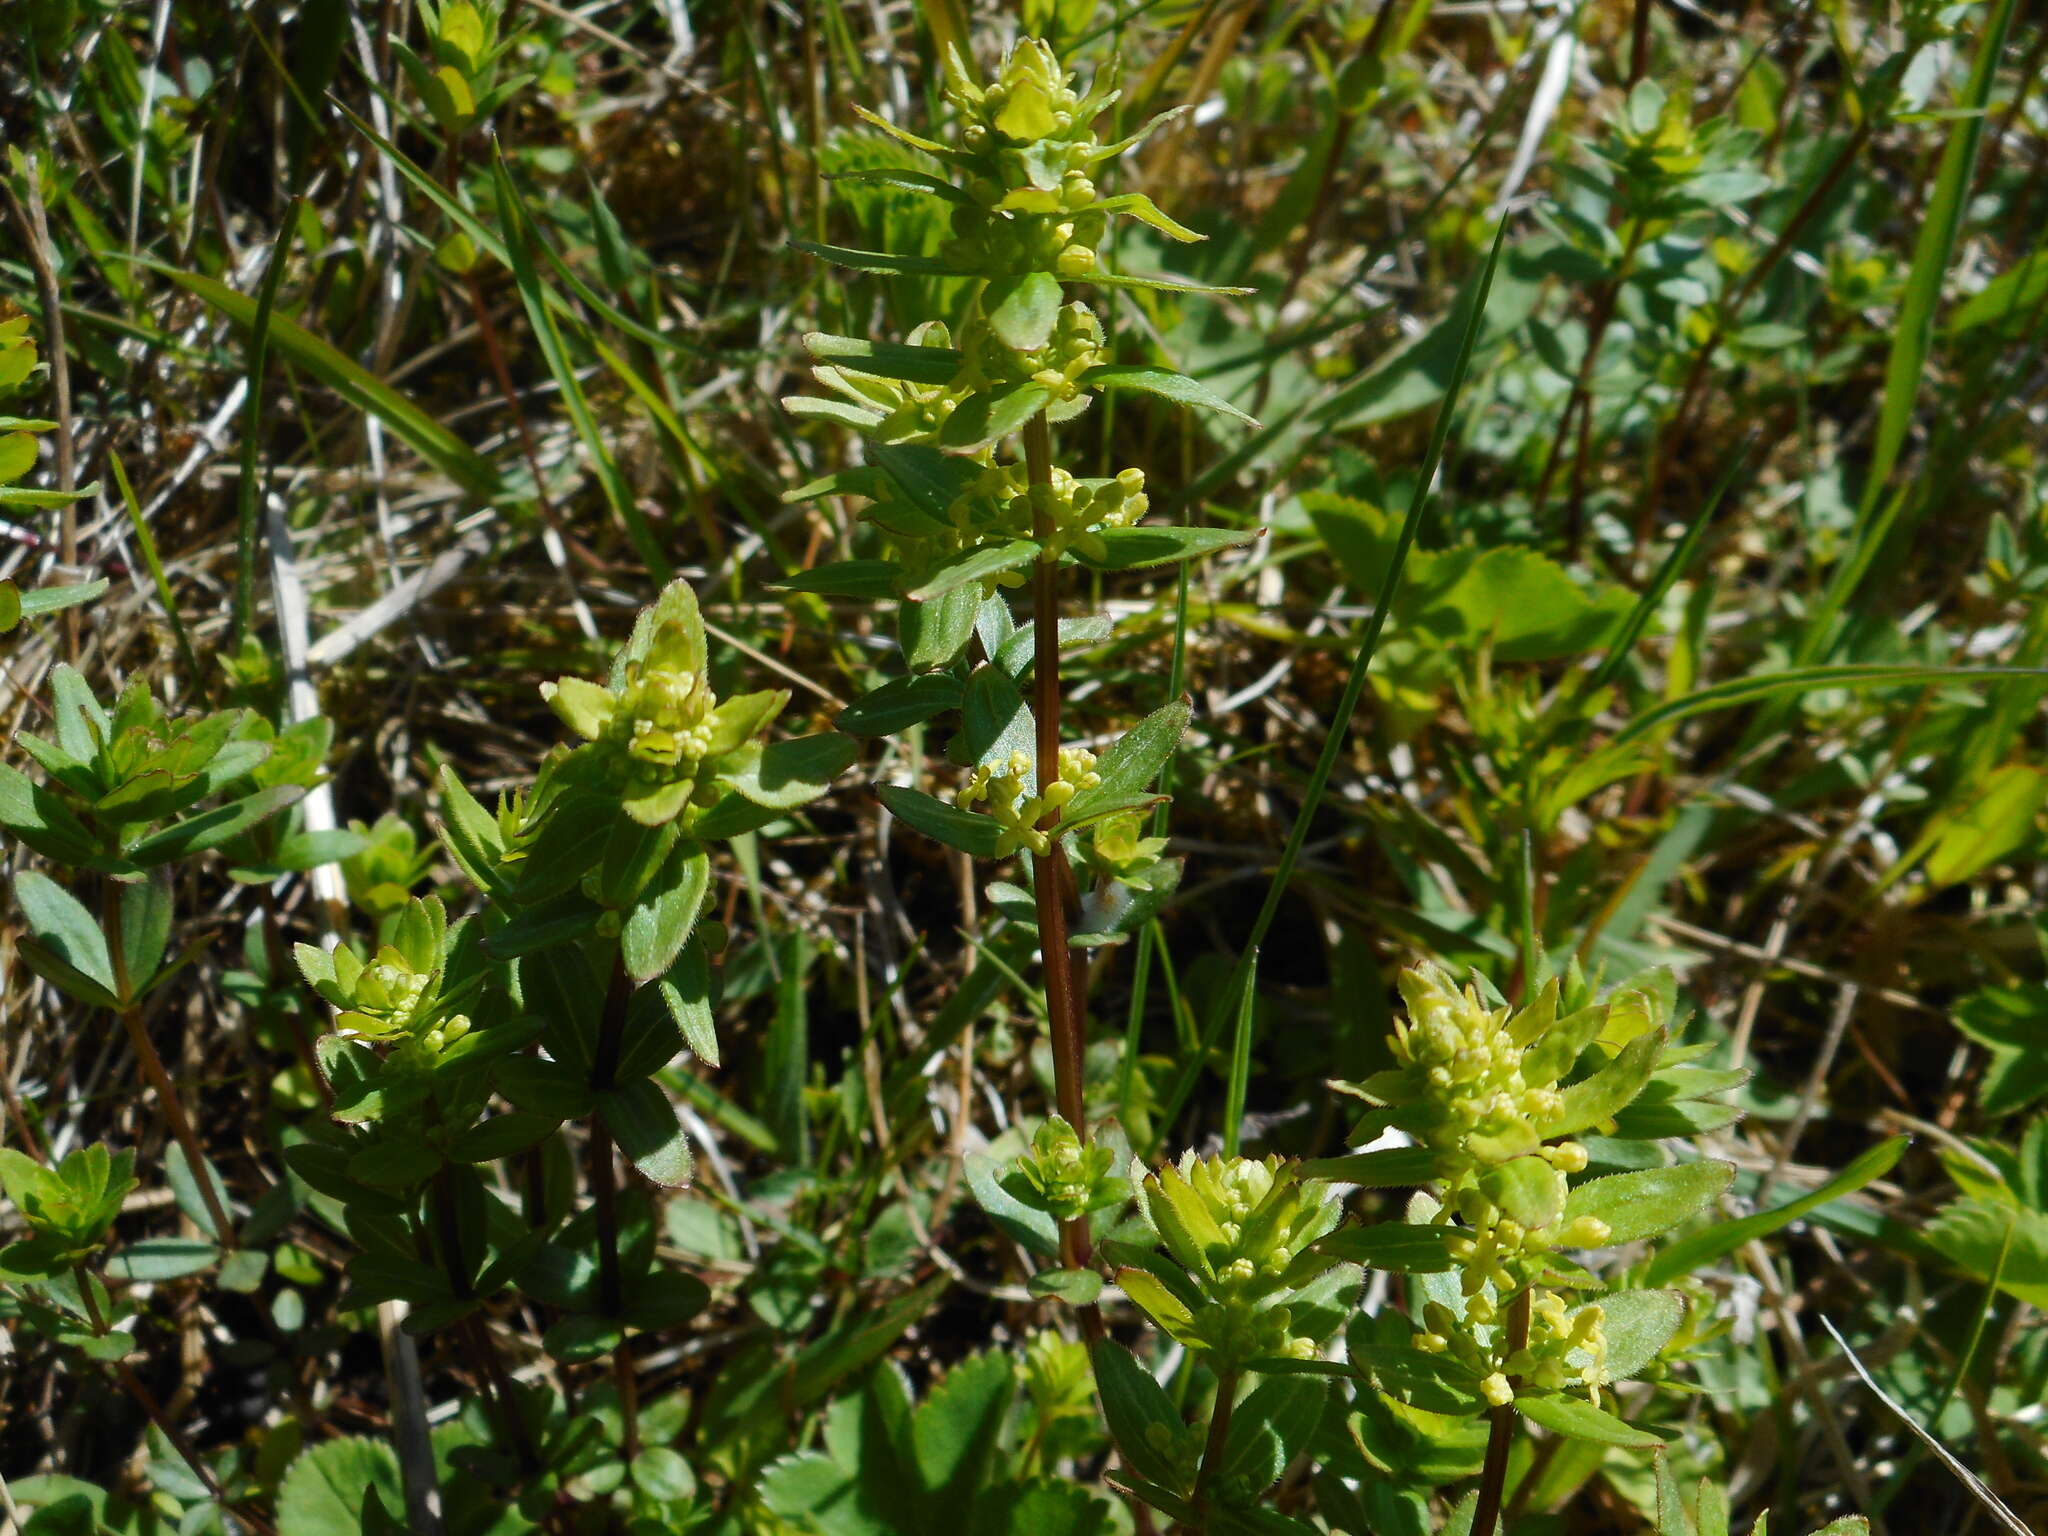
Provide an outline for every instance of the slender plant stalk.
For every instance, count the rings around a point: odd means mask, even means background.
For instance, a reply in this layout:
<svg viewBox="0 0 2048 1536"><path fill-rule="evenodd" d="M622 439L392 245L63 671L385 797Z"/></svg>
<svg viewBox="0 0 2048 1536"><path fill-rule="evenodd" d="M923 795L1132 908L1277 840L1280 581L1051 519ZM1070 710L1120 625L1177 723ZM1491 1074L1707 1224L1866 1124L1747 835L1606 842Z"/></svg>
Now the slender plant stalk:
<svg viewBox="0 0 2048 1536"><path fill-rule="evenodd" d="M257 536L262 489L268 477L258 475L258 460L263 440L264 383L271 316L303 199L300 193L288 204L271 250L259 293L249 341L247 368L248 388L240 456L238 491L238 550L233 632L237 644L248 635L254 621Z"/></svg>
<svg viewBox="0 0 2048 1536"><path fill-rule="evenodd" d="M1198 1050L1191 1053L1167 1095L1158 1123L1169 1126L1180 1112L1212 1050L1225 1018L1234 1019L1242 1041L1233 1049L1233 1063L1249 1063L1254 1010L1241 1005L1255 971L1258 954L1285 895L1364 690L1371 663L1397 593L1403 569L1429 505L1431 490L1462 390L1504 241L1506 221L1503 217L1471 300L1445 399L1440 405L1409 507L1375 599L1375 603L1299 809L1230 982L1223 1006L1213 1015ZM1234 1154L1240 1129L1235 1116L1223 1126L1226 1149ZM1244 1085L1233 1081L1230 1101L1242 1111Z"/></svg>
<svg viewBox="0 0 2048 1536"><path fill-rule="evenodd" d="M127 969L119 884L107 880L103 895L103 923L117 996L121 1001L120 1018L144 1077L154 1091L171 1133L183 1150L192 1175L199 1188L215 1230L215 1238L225 1249L236 1246L235 1230L213 1181L199 1138L160 1056L148 1036L139 1004L133 999Z"/></svg>
<svg viewBox="0 0 2048 1536"><path fill-rule="evenodd" d="M1067 893L1073 882L1063 846L1055 836L1047 853L1034 858L1034 886L1046 999L1052 1034L1056 1106L1084 1143L1088 1134L1083 1088L1085 1026L1070 952ZM1033 568L1034 709L1036 775L1041 788L1058 780L1061 721L1061 685L1059 669L1057 559L1047 554ZM1052 486L1050 427L1041 412L1025 426L1023 437L1028 478L1033 489ZM1070 1268L1086 1265L1090 1245L1084 1217L1062 1224L1063 1257ZM1050 550L1053 532L1048 512L1034 500L1034 534ZM1043 820L1046 827L1055 826L1059 814L1054 810Z"/></svg>
<svg viewBox="0 0 2048 1536"><path fill-rule="evenodd" d="M1207 1530L1206 1506L1210 1485L1223 1458L1228 1439L1239 1376L1237 1370L1224 1370L1218 1378L1215 1403L1210 1420L1203 1453L1189 1501L1196 1517L1196 1532Z"/></svg>
<svg viewBox="0 0 2048 1536"><path fill-rule="evenodd" d="M1503 1504L1509 1459L1519 1416L1511 1403L1491 1408L1489 1435L1471 1530L1473 1536L1491 1536L1497 1526ZM1526 1287L1510 1302L1507 1317L1508 1354L1527 1348L1533 1291Z"/></svg>
<svg viewBox="0 0 2048 1536"><path fill-rule="evenodd" d="M620 1263L613 1136L602 1110L592 1116L588 1154L588 1172L595 1209L599 1244L599 1296L602 1309L607 1316L617 1317L623 1308L623 1284ZM607 994L592 1070L591 1087L600 1094L613 1087L633 989L622 958L616 960Z"/></svg>

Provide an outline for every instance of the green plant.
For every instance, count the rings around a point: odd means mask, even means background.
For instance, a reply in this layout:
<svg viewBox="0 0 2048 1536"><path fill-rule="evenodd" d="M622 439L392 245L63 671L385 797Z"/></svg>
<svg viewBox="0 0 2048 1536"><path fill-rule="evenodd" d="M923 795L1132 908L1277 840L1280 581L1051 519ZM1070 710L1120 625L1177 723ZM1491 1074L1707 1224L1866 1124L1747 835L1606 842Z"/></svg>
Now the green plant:
<svg viewBox="0 0 2048 1536"><path fill-rule="evenodd" d="M559 8L448 0L378 10L37 0L0 68L6 164L0 422L0 813L10 894L0 956L0 1521L32 1535L875 1536L954 1525L984 1536L1529 1536L1587 1525L1681 1536L1892 1521L2022 1520L2039 1468L2043 1202L2043 521L2040 20L2009 0L1701 16L1683 7L1159 6L962 4Z"/></svg>

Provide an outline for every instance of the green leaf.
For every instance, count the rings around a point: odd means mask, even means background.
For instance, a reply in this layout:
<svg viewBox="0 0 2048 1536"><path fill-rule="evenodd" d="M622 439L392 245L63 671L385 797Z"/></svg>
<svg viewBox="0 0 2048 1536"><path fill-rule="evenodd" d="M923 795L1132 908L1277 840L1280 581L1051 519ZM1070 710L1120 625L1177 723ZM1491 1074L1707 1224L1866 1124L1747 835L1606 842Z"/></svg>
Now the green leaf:
<svg viewBox="0 0 2048 1536"><path fill-rule="evenodd" d="M1224 549L1249 544L1263 536L1263 528L1244 532L1220 528L1159 525L1144 525L1100 530L1091 537L1101 547L1090 552L1074 551L1083 564L1103 570L1139 569L1203 558Z"/></svg>
<svg viewBox="0 0 2048 1536"><path fill-rule="evenodd" d="M2017 852L2035 837L2038 814L2048 802L2048 771L2026 764L2013 763L1996 770L1976 786L1967 802L1944 822L1924 865L1929 884L1937 888L1962 883Z"/></svg>
<svg viewBox="0 0 2048 1536"><path fill-rule="evenodd" d="M1252 1490L1263 1491L1279 1479L1292 1457L1306 1450L1323 1414L1328 1387L1319 1375L1278 1376L1263 1382L1235 1407L1217 1477L1240 1480Z"/></svg>
<svg viewBox="0 0 2048 1536"><path fill-rule="evenodd" d="M1537 1154L1511 1158L1486 1169L1479 1180L1480 1188L1507 1215L1529 1230L1547 1228L1559 1214L1564 1196L1561 1179L1548 1162Z"/></svg>
<svg viewBox="0 0 2048 1536"><path fill-rule="evenodd" d="M983 295L984 310L991 329L1004 346L1023 353L1043 349L1050 340L1064 295L1058 277L1046 271L991 279Z"/></svg>
<svg viewBox="0 0 2048 1536"><path fill-rule="evenodd" d="M1438 1158L1429 1148L1416 1146L1384 1149L1304 1162L1301 1172L1304 1178L1319 1179L1371 1188L1418 1186L1432 1182L1439 1176Z"/></svg>
<svg viewBox="0 0 2048 1536"><path fill-rule="evenodd" d="M620 929L620 956L629 977L638 986L667 972L691 935L710 885L710 859L702 844L683 840L671 850L661 869L625 916Z"/></svg>
<svg viewBox="0 0 2048 1536"><path fill-rule="evenodd" d="M1016 1373L1008 1354L992 1349L954 1367L915 1410L911 1426L917 1480L938 1509L962 1510L987 1479L1002 1423L1015 1392Z"/></svg>
<svg viewBox="0 0 2048 1536"><path fill-rule="evenodd" d="M1988 325L1998 326L2007 335L2016 336L2048 295L2048 246L2039 246L1958 306L1947 323L1952 336Z"/></svg>
<svg viewBox="0 0 2048 1536"><path fill-rule="evenodd" d="M1103 1289L1102 1276L1094 1269L1071 1268L1052 1268L1038 1271L1029 1277L1027 1287L1032 1295L1043 1298L1057 1299L1073 1306L1086 1306L1094 1303Z"/></svg>
<svg viewBox="0 0 2048 1536"><path fill-rule="evenodd" d="M858 1476L819 1452L799 1452L776 1459L760 1478L759 1496L768 1509L800 1530L820 1532L824 1536L896 1536L901 1527L869 1507Z"/></svg>
<svg viewBox="0 0 2048 1536"><path fill-rule="evenodd" d="M1910 1142L1910 1136L1894 1136L1865 1151L1832 1178L1806 1194L1783 1205L1732 1221L1720 1223L1672 1243L1652 1259L1643 1276L1644 1285L1659 1286L1692 1274L1721 1257L1879 1179L1894 1167Z"/></svg>
<svg viewBox="0 0 2048 1536"><path fill-rule="evenodd" d="M887 785L878 788L878 796L893 814L913 828L942 843L978 858L994 859L1004 830L993 818L968 811L907 786Z"/></svg>
<svg viewBox="0 0 2048 1536"><path fill-rule="evenodd" d="M1016 539L1005 542L974 546L951 557L934 568L915 589L906 594L910 601L920 603L981 582L985 578L1032 563L1040 556L1040 546L1031 539Z"/></svg>
<svg viewBox="0 0 2048 1536"><path fill-rule="evenodd" d="M1531 1422L1562 1436L1625 1449L1652 1450L1661 1448L1664 1442L1658 1435L1632 1427L1621 1419L1582 1399L1549 1394L1517 1394L1513 1407Z"/></svg>
<svg viewBox="0 0 2048 1536"><path fill-rule="evenodd" d="M959 761L975 765L1005 762L1014 752L1021 751L1029 758L1034 750L1034 722L1014 677L997 665L985 664L976 668L968 681L962 706L962 729L956 745L951 750Z"/></svg>
<svg viewBox="0 0 2048 1536"><path fill-rule="evenodd" d="M404 1509L404 1496L396 1453L384 1441L358 1437L343 1437L323 1441L294 1460L285 1475L277 1497L276 1514L279 1536L362 1536L361 1512L366 1491L373 1488L387 1509Z"/></svg>
<svg viewBox="0 0 2048 1536"><path fill-rule="evenodd" d="M634 1083L596 1094L596 1102L622 1153L650 1180L666 1187L681 1187L689 1183L693 1169L693 1158L673 1105L653 1078L644 1078Z"/></svg>
<svg viewBox="0 0 2048 1536"><path fill-rule="evenodd" d="M1002 1165L984 1153L969 1153L963 1160L964 1171L971 1193L986 1215L1002 1230L1029 1252L1048 1257L1059 1253L1058 1225L1049 1212L1025 1205L1003 1188L1001 1183Z"/></svg>
<svg viewBox="0 0 2048 1536"><path fill-rule="evenodd" d="M159 870L142 879L124 884L120 892L122 959L129 997L138 999L146 992L156 975L168 942L173 913L173 901L168 874Z"/></svg>
<svg viewBox="0 0 2048 1536"><path fill-rule="evenodd" d="M1610 1120L1636 1098L1650 1078L1665 1044L1665 1031L1660 1029L1638 1035L1626 1043L1612 1061L1590 1076L1567 1086L1562 1093L1562 1106L1557 1116L1543 1125L1542 1135L1553 1138L1570 1135Z"/></svg>
<svg viewBox="0 0 2048 1536"><path fill-rule="evenodd" d="M1571 1190L1561 1218L1566 1225L1584 1216L1604 1221L1609 1229L1608 1245L1619 1245L1660 1235L1703 1213L1732 1184L1734 1165L1720 1160L1703 1160L1677 1165L1616 1174L1584 1182Z"/></svg>
<svg viewBox="0 0 2048 1536"><path fill-rule="evenodd" d="M877 377L940 386L950 384L961 369L963 354L954 348L882 342L812 331L803 337L804 349L818 362L846 367L851 371Z"/></svg>
<svg viewBox="0 0 2048 1536"><path fill-rule="evenodd" d="M375 417L429 462L481 502L501 498L503 485L492 466L432 415L327 342L309 332L287 316L273 311L267 318L268 344L347 401L351 406ZM254 328L258 301L210 277L182 271L146 257L130 257L191 292L246 331Z"/></svg>
<svg viewBox="0 0 2048 1536"><path fill-rule="evenodd" d="M1160 708L1129 729L1099 758L1094 769L1102 782L1075 795L1063 812L1062 822L1088 817L1095 807L1148 792L1174 754L1191 718L1192 706L1183 698Z"/></svg>
<svg viewBox="0 0 2048 1536"><path fill-rule="evenodd" d="M1082 375L1080 382L1087 387L1103 390L1133 390L1151 394L1181 404L1222 412L1254 427L1258 426L1257 421L1211 387L1200 381L1167 368L1148 365L1104 364L1091 369Z"/></svg>
<svg viewBox="0 0 2048 1536"><path fill-rule="evenodd" d="M889 736L963 705L963 687L957 678L947 673L937 672L896 677L851 702L832 721L837 731L864 737Z"/></svg>
<svg viewBox="0 0 2048 1536"><path fill-rule="evenodd" d="M939 433L941 446L961 452L981 449L1020 430L1051 401L1051 395L1046 386L1034 382L1009 386L997 393L973 395L956 407Z"/></svg>
<svg viewBox="0 0 2048 1536"><path fill-rule="evenodd" d="M136 844L127 855L132 861L145 867L168 863L218 846L234 838L302 798L306 791L304 785L274 785L171 825Z"/></svg>
<svg viewBox="0 0 2048 1536"><path fill-rule="evenodd" d="M795 809L820 797L859 755L861 745L855 737L836 731L769 743L751 762L726 773L733 789L758 806L779 810Z"/></svg>
<svg viewBox="0 0 2048 1536"><path fill-rule="evenodd" d="M204 1272L218 1260L221 1250L212 1242L197 1239L155 1238L129 1244L106 1262L108 1277L131 1282L162 1282Z"/></svg>
<svg viewBox="0 0 2048 1536"><path fill-rule="evenodd" d="M701 942L693 942L686 945L669 971L657 984L660 997L692 1053L709 1066L718 1067L721 1061L711 1001L711 980L708 960Z"/></svg>
<svg viewBox="0 0 2048 1536"><path fill-rule="evenodd" d="M118 999L105 936L87 908L55 881L35 870L22 870L14 878L15 898L34 938L41 948L104 992L108 1000L101 1006L113 1006ZM35 966L29 951L24 947L23 958Z"/></svg>
<svg viewBox="0 0 2048 1536"><path fill-rule="evenodd" d="M1443 1273L1456 1267L1446 1247L1452 1234L1447 1228L1432 1225L1383 1220L1368 1226L1343 1228L1316 1244L1316 1252L1379 1270L1407 1273Z"/></svg>
<svg viewBox="0 0 2048 1536"><path fill-rule="evenodd" d="M1183 1483L1177 1460L1168 1449L1183 1437L1183 1424L1170 1399L1154 1378L1139 1365L1122 1345L1105 1338L1090 1346L1097 1389L1110 1432L1124 1458L1140 1476L1172 1492L1182 1491Z"/></svg>
<svg viewBox="0 0 2048 1536"><path fill-rule="evenodd" d="M1998 1289L2037 1308L2048 1307L2048 1216L2037 1210L1973 1197L1947 1205L1921 1233L1930 1247L1957 1268L1981 1281L1995 1282Z"/></svg>
<svg viewBox="0 0 2048 1536"><path fill-rule="evenodd" d="M894 598L897 594L896 583L902 568L897 562L871 560L849 560L833 562L791 575L767 584L771 590L802 592L874 601Z"/></svg>
<svg viewBox="0 0 2048 1536"><path fill-rule="evenodd" d="M1149 197L1141 193L1123 193L1102 199L1094 205L1094 211L1124 215L1138 220L1181 243L1199 242L1206 237L1180 224L1158 209Z"/></svg>
<svg viewBox="0 0 2048 1536"><path fill-rule="evenodd" d="M1685 1313L1685 1297L1676 1291L1645 1289L1620 1291L1597 1299L1603 1313L1602 1326L1607 1342L1605 1368L1611 1381L1634 1378L1652 1363L1681 1326Z"/></svg>
<svg viewBox="0 0 2048 1536"><path fill-rule="evenodd" d="M972 274L931 257L869 251L802 240L790 240L791 248L838 265L868 273L887 275L967 276Z"/></svg>

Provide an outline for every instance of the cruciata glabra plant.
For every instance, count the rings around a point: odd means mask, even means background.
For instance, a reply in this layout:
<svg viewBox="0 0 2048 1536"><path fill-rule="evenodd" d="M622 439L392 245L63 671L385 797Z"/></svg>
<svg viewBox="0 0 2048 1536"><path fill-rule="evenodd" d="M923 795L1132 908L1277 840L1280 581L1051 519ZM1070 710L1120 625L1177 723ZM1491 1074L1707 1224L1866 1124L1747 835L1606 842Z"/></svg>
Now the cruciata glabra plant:
<svg viewBox="0 0 2048 1536"><path fill-rule="evenodd" d="M299 968L336 1013L318 1048L332 1126L291 1149L293 1171L340 1207L362 1250L348 1270L354 1304L406 1302L408 1331L450 1330L492 1391L476 1411L484 1447L474 1469L542 1526L570 1507L658 1523L694 1521L696 1483L674 1447L673 1403L649 1408L660 1424L643 1435L634 1340L685 1324L709 1299L703 1282L655 1260L655 1207L638 1179L620 1180L618 1156L648 1185L687 1183L693 1163L676 1108L656 1078L684 1049L716 1066L713 955L724 941L718 924L699 921L712 885L712 845L747 834L820 795L858 750L851 736L770 737L785 692L721 693L693 591L678 580L644 611L604 682L564 676L541 690L575 739L543 760L533 787L487 810L446 770L441 779L444 842L486 901L479 914L452 923L438 897L415 898L387 917L369 953L299 945ZM610 1388L572 1414L555 1396L513 1383L479 1311L508 1291L548 1310L544 1347L564 1367L610 1361ZM583 1126L582 1204L562 1127Z"/></svg>
<svg viewBox="0 0 2048 1536"><path fill-rule="evenodd" d="M791 399L791 413L855 428L863 459L792 494L860 496L889 556L816 567L786 584L806 593L895 602L906 675L885 682L841 713L841 730L877 736L959 712L948 755L962 772L949 801L912 785L885 785L882 801L911 826L979 859L1027 858L1032 890L992 884L996 910L1036 930L1052 1044L1054 1109L1010 1167L969 1169L970 1184L993 1220L1047 1262L1032 1289L1079 1304L1108 1424L1126 1460L1125 1491L1192 1530L1305 1529L1260 1502L1321 1422L1331 1375L1365 1398L1422 1389L1431 1410L1491 1417L1478 1512L1497 1516L1508 1431L1520 1415L1560 1433L1654 1443L1600 1406L1610 1383L1648 1368L1685 1318L1677 1292L1635 1290L1575 1305L1566 1296L1604 1287L1567 1253L1647 1237L1690 1218L1728 1184L1725 1164L1640 1169L1574 1189L1591 1156L1571 1135L1620 1116L1639 1095L1662 1093L1667 1115L1727 1082L1688 1076L1640 988L1597 1004L1584 981L1554 982L1517 1014L1426 968L1403 979L1412 1014L1392 1044L1398 1066L1356 1089L1376 1105L1359 1138L1399 1131L1411 1147L1305 1167L1280 1158L1204 1157L1121 1177L1083 1102L1087 972L1071 963L1075 946L1113 942L1172 893L1179 869L1142 820L1189 716L1176 699L1093 754L1060 735L1061 644L1107 633L1107 622L1062 613L1064 574L1191 560L1238 539L1236 533L1150 526L1143 473L1079 479L1056 464L1051 429L1115 387L1228 409L1203 386L1159 367L1114 364L1100 318L1065 285L1155 282L1107 270L1098 247L1111 216L1138 217L1175 240L1192 237L1140 194L1102 196L1094 171L1131 142L1100 143L1092 126L1116 95L1108 74L1084 95L1045 45L1024 39L983 86L949 58L953 139L925 140L864 114L940 168L858 173L949 202L951 237L932 258L805 245L819 256L862 271L974 278L955 322L926 321L900 343L830 335L805 338L826 396ZM1155 1381L1103 1332L1098 1244L1124 1291L1199 1368L1212 1404L1206 1429L1188 1425ZM1392 1165L1421 1189L1401 1222L1345 1229L1334 1181L1385 1185ZM1416 1276L1415 1322L1353 1314L1364 1264ZM1012 594L1030 601L1020 629Z"/></svg>
<svg viewBox="0 0 2048 1536"><path fill-rule="evenodd" d="M1190 718L1187 704L1173 699L1099 754L1062 740L1061 648L1108 636L1108 618L1067 614L1062 597L1072 570L1118 571L1190 560L1245 539L1234 531L1150 525L1143 471L1079 478L1056 462L1052 426L1080 415L1102 391L1127 388L1241 416L1208 387L1162 366L1115 363L1101 318L1068 284L1186 289L1192 285L1110 270L1099 248L1113 217L1137 219L1175 241L1198 239L1139 193L1104 194L1095 179L1101 168L1152 130L1105 143L1095 125L1119 95L1111 67L1086 91L1041 40L1017 42L984 85L949 51L944 92L955 128L948 142L918 137L863 109L863 118L925 156L938 169L849 172L950 204L950 236L930 259L800 242L799 249L862 272L939 274L972 279L964 312L951 324L928 320L900 342L821 334L805 337L817 382L832 394L786 401L793 415L842 423L861 434L863 461L792 492L792 499L857 494L890 557L829 563L786 582L795 591L894 602L905 674L882 684L839 715L841 731L878 736L957 712L960 725L947 754L965 774L948 800L909 784L882 787L883 804L912 827L981 860L1027 854L1031 892L997 881L989 892L1000 909L1036 930L1050 1025L1057 1129L1040 1154L1077 1158L1094 1171L1083 1085L1087 1027L1075 951L1121 938L1152 917L1177 883L1178 866L1142 828L1143 813L1164 800L1153 788ZM1089 1212L1112 1202L1050 1195L1074 1180L1048 1168L1039 1184L1020 1173L1032 1209L1056 1221L1059 1267L1084 1294L1091 1285ZM1010 594L1029 598L1021 627Z"/></svg>

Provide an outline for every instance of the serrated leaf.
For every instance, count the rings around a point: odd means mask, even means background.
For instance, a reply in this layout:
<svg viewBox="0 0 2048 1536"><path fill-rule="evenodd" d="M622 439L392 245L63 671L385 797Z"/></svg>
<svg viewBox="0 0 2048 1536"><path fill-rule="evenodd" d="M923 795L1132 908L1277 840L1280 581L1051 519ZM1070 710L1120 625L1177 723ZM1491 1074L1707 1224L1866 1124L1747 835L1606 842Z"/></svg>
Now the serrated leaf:
<svg viewBox="0 0 2048 1536"><path fill-rule="evenodd" d="M1170 1446L1181 1438L1184 1426L1163 1388L1115 1341L1103 1338L1090 1346L1096 1384L1109 1430L1124 1458L1141 1477L1171 1492L1179 1492L1182 1481L1177 1461L1160 1443Z"/></svg>
<svg viewBox="0 0 2048 1536"><path fill-rule="evenodd" d="M860 744L854 737L835 731L769 743L751 762L727 775L734 789L756 805L785 811L805 805L827 792L833 781L859 756Z"/></svg>
<svg viewBox="0 0 2048 1536"><path fill-rule="evenodd" d="M984 579L1034 562L1040 555L1040 546L1029 538L972 547L948 558L932 570L907 596L911 601L922 603L980 582Z"/></svg>
<svg viewBox="0 0 2048 1536"><path fill-rule="evenodd" d="M693 1159L675 1108L659 1085L649 1077L596 1095L597 1112L603 1115L621 1151L646 1178L667 1188L688 1185L693 1171Z"/></svg>
<svg viewBox="0 0 2048 1536"><path fill-rule="evenodd" d="M647 983L669 970L691 935L710 885L710 858L701 844L687 840L676 844L652 881L626 913L620 928L620 957L628 975L636 985Z"/></svg>

